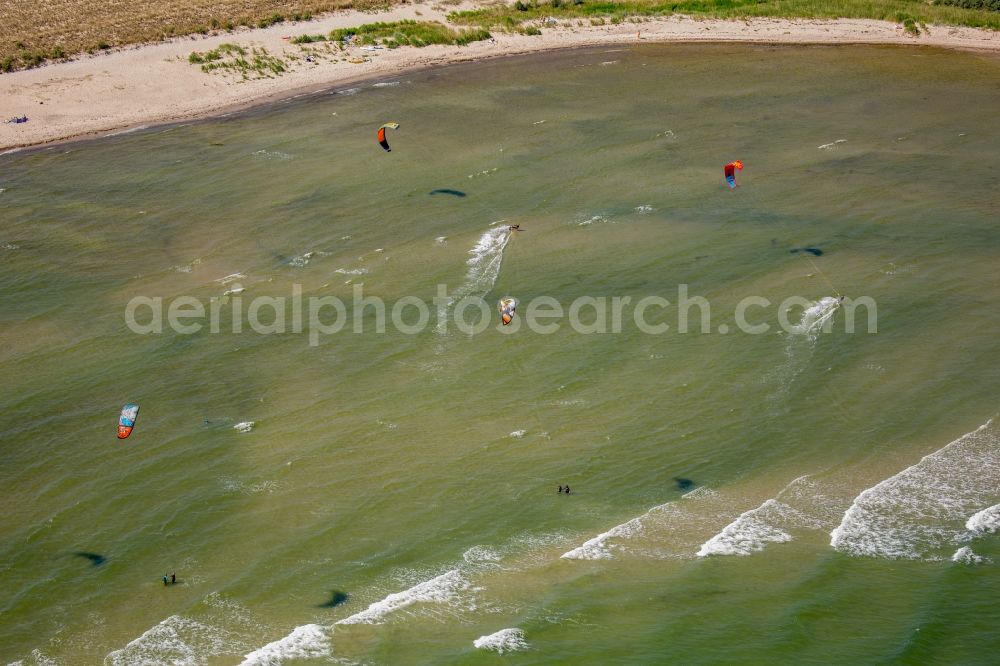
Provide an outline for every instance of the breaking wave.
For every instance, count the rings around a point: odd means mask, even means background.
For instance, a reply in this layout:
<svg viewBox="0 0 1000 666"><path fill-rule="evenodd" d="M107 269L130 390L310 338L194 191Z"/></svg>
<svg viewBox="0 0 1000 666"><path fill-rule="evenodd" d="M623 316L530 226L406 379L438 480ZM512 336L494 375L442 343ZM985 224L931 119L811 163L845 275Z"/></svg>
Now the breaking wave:
<svg viewBox="0 0 1000 666"><path fill-rule="evenodd" d="M891 558L940 559L939 550L948 545L956 545L971 538L967 526L988 525L993 507L1000 495L1000 441L991 420L973 432L966 434L893 476L862 492L844 514L839 526L831 532L831 545L838 550L851 554Z"/></svg>
<svg viewBox="0 0 1000 666"><path fill-rule="evenodd" d="M429 580L420 583L404 591L391 594L381 600L371 604L367 609L336 622L337 625L363 624L381 624L390 614L418 603L427 603L453 605L460 603L464 593L472 590L472 586L459 570L454 569Z"/></svg>
<svg viewBox="0 0 1000 666"><path fill-rule="evenodd" d="M489 635L483 636L477 639L473 643L475 648L494 651L500 654L513 651L526 650L529 646L525 639L524 632L517 628L507 628Z"/></svg>
<svg viewBox="0 0 1000 666"><path fill-rule="evenodd" d="M288 635L253 651L245 655L240 666L274 666L282 663L286 660L299 659L320 658L330 656L331 650L331 641L327 628L314 624L309 624L297 627Z"/></svg>
<svg viewBox="0 0 1000 666"><path fill-rule="evenodd" d="M791 535L771 523L781 521L786 513L795 511L790 507L774 499L769 499L760 506L744 513L701 546L697 554L700 557L711 555L747 555L762 550L768 542L782 543L793 540Z"/></svg>
<svg viewBox="0 0 1000 666"><path fill-rule="evenodd" d="M834 501L824 496L809 476L802 476L792 481L774 498L767 500L757 507L743 513L721 531L702 545L697 554L701 557L712 555L748 555L763 550L768 543L784 543L794 539L790 532L796 529L828 529L836 524L837 515Z"/></svg>
<svg viewBox="0 0 1000 666"><path fill-rule="evenodd" d="M965 546L959 549L950 557L953 562L971 565L977 564L988 563L990 562L989 558L978 555L972 551L971 547Z"/></svg>
<svg viewBox="0 0 1000 666"><path fill-rule="evenodd" d="M965 525L967 530L976 534L995 533L1000 529L1000 504L998 504L978 512L969 518Z"/></svg>
<svg viewBox="0 0 1000 666"><path fill-rule="evenodd" d="M646 544L647 548L643 554L659 557L689 557L700 540L688 534L693 528L700 530L706 519L720 519L726 509L720 505L720 494L708 488L698 488L684 495L680 500L670 502L654 507L643 514L594 537L560 556L565 559L590 560L612 559L616 553L642 551L642 544L638 543L639 537L671 534L670 550L664 552L662 543Z"/></svg>
<svg viewBox="0 0 1000 666"><path fill-rule="evenodd" d="M192 666L205 663L207 658L233 655L245 647L234 633L214 625L200 622L176 615L172 615L121 648L110 653L105 658L104 663L109 666L140 666L160 664L170 664L174 666Z"/></svg>

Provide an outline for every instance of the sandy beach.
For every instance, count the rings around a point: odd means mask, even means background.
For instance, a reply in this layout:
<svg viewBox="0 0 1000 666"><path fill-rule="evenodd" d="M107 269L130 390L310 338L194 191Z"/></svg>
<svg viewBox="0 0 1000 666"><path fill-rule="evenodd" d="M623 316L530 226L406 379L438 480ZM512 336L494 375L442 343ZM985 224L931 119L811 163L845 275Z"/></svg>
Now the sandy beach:
<svg viewBox="0 0 1000 666"><path fill-rule="evenodd" d="M390 78L410 70L449 63L573 47L661 42L745 42L791 44L845 44L852 43L917 45L1000 52L1000 33L970 28L930 26L929 33L916 37L906 33L902 25L874 20L703 20L678 16L614 25L591 26L575 21L544 24L541 36L496 33L493 39L461 46L385 49L355 46L333 56L305 60L303 51L288 38L379 21L419 20L445 22L446 12L477 6L469 3L447 8L408 4L383 13L338 12L305 22L280 24L269 28L173 39L169 42L132 47L0 76L0 118L28 115L28 123L0 125L0 151L123 131L153 124L210 116L315 90L348 85L362 79ZM290 63L289 70L274 78L243 80L233 73L205 72L187 60L192 51L205 52L225 43L265 49Z"/></svg>

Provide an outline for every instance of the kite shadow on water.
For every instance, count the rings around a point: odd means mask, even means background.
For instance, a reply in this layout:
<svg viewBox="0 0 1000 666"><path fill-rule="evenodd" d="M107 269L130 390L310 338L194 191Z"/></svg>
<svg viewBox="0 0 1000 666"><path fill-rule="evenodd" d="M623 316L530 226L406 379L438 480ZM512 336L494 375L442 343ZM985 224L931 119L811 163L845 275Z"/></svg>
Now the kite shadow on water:
<svg viewBox="0 0 1000 666"><path fill-rule="evenodd" d="M456 197L463 198L468 195L464 192L459 190L447 188L439 188L433 190L429 192L430 195L445 194L451 195Z"/></svg>
<svg viewBox="0 0 1000 666"><path fill-rule="evenodd" d="M80 551L76 551L71 555L89 560L94 567L99 567L106 563L107 559L105 556L96 553Z"/></svg>
<svg viewBox="0 0 1000 666"><path fill-rule="evenodd" d="M819 248L813 247L805 247L801 248L794 248L790 250L790 253L806 252L811 254L815 256L819 256L823 255L823 250Z"/></svg>
<svg viewBox="0 0 1000 666"><path fill-rule="evenodd" d="M347 602L349 598L349 594L338 590L332 591L330 600L324 603L317 605L318 608L335 608L340 606Z"/></svg>
<svg viewBox="0 0 1000 666"><path fill-rule="evenodd" d="M677 489L683 491L687 491L693 488L696 484L691 479L679 477L675 477L674 480L676 484Z"/></svg>

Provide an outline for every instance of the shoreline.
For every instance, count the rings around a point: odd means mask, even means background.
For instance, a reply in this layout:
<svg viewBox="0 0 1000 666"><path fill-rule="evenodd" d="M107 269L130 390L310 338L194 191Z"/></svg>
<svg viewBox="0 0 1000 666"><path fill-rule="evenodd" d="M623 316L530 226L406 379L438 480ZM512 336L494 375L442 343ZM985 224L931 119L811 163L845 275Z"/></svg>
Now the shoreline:
<svg viewBox="0 0 1000 666"><path fill-rule="evenodd" d="M130 132L152 127L215 118L294 98L444 65L576 48L663 43L736 43L790 45L849 45L854 44L924 46L1000 54L1000 33L975 28L931 26L929 33L916 37L906 34L900 24L864 19L759 19L740 21L673 16L617 25L583 26L571 21L543 25L541 36L499 33L491 39L462 46L429 46L421 48L373 49L353 46L310 62L294 61L288 71L274 78L239 81L231 74L202 72L199 66L187 63L191 51L207 51L225 43L262 48L277 56L300 55L301 49L284 38L380 21L421 20L445 22L446 13L423 5L404 5L382 13L338 12L309 21L216 35L177 38L168 42L136 46L0 76L0 118L28 115L29 123L0 125L0 156ZM446 11L475 7L466 3Z"/></svg>

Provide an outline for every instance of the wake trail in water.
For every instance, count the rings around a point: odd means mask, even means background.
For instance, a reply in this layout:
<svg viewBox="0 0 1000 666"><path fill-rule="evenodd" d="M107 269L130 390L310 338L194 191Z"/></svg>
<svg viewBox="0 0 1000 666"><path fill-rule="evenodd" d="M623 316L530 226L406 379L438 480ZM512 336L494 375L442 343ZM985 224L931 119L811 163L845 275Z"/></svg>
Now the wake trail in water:
<svg viewBox="0 0 1000 666"><path fill-rule="evenodd" d="M811 341L815 341L820 332L830 332L832 328L833 318L840 304L840 299L828 296L813 303L803 311L800 321L793 329L793 334L807 336Z"/></svg>
<svg viewBox="0 0 1000 666"><path fill-rule="evenodd" d="M768 401L776 402L787 396L794 382L807 367L815 351L816 344L820 334L831 332L835 315L840 305L839 299L828 296L809 304L802 313L798 322L792 325L785 339L784 362L771 369L762 376L761 382L775 386L767 394Z"/></svg>
<svg viewBox="0 0 1000 666"><path fill-rule="evenodd" d="M483 233L476 244L469 252L471 256L467 261L468 269L464 283L451 294L446 304L440 307L438 314L438 332L442 334L447 331L447 323L453 306L464 298L482 298L493 288L500 274L505 250L510 240L512 232L505 226L497 226Z"/></svg>
<svg viewBox="0 0 1000 666"><path fill-rule="evenodd" d="M1000 437L992 419L974 431L966 434L898 473L859 494L844 515L838 527L831 532L831 546L850 555L913 559L941 559L940 549L973 539L982 527L988 528L995 515L995 505L1000 497Z"/></svg>

